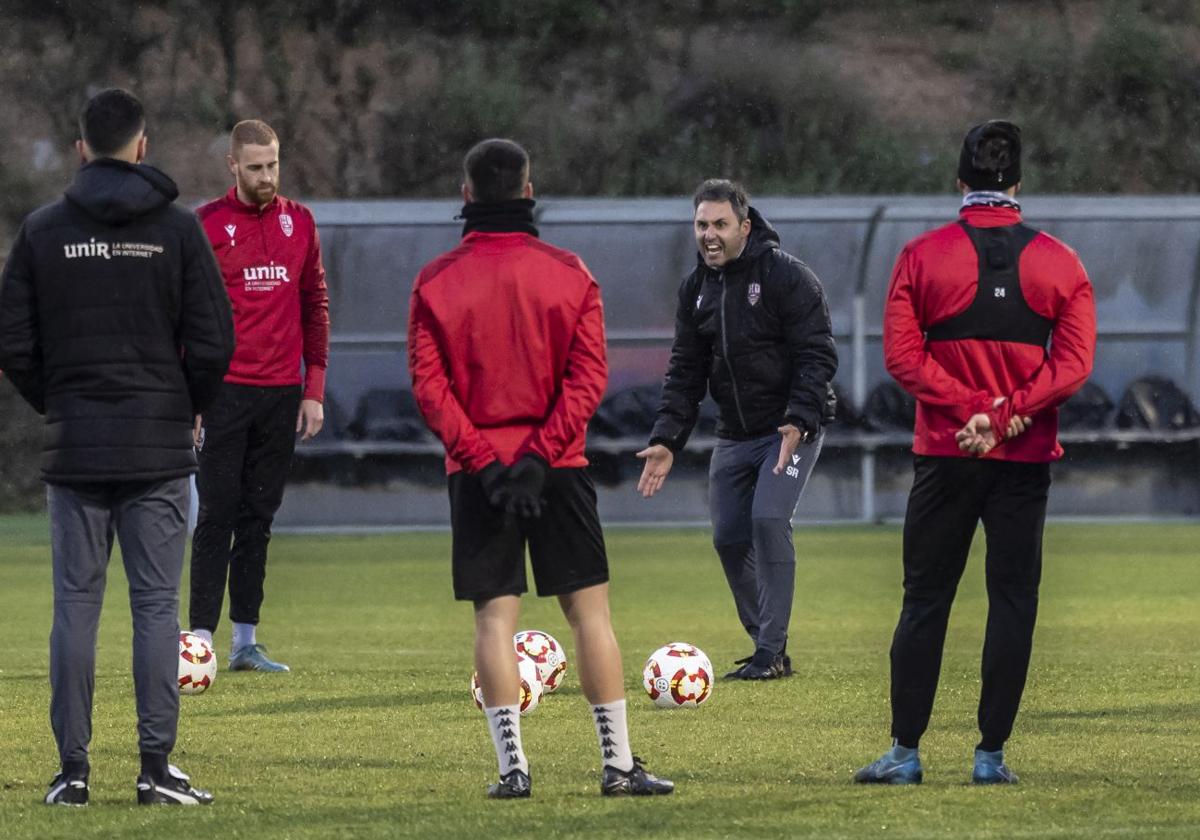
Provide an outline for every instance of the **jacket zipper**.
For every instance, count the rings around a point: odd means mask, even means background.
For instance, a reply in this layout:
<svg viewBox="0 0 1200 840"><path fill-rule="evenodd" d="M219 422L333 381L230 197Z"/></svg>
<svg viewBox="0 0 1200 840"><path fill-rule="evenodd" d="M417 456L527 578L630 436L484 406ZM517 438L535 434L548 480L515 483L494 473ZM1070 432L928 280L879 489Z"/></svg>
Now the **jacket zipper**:
<svg viewBox="0 0 1200 840"><path fill-rule="evenodd" d="M260 210L257 214L257 219L259 228L260 242L263 258L269 265L273 265L273 261L270 257L267 247L265 230L263 218L265 214L265 210Z"/></svg>
<svg viewBox="0 0 1200 840"><path fill-rule="evenodd" d="M743 429L743 433L748 433L748 427L740 404L737 381L734 371L730 354L726 322L726 296L727 286L723 270L718 276L722 287L721 302L721 330L722 348L732 387L733 396L736 410Z"/></svg>

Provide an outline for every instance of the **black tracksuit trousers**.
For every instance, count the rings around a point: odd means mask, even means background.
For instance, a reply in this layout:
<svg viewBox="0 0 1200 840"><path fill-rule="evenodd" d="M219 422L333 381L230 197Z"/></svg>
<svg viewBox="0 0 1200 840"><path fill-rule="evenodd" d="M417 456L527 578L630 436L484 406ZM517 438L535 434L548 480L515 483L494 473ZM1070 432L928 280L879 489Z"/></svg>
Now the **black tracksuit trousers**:
<svg viewBox="0 0 1200 840"><path fill-rule="evenodd" d="M1026 681L1035 624L1042 562L1042 540L1050 478L1049 464L917 455L903 532L904 603L891 648L892 735L903 746L916 747L928 724L937 686L950 610L978 523L982 520L986 539L986 584L989 604L982 660L982 687L978 713L982 749L1000 750L1011 733Z"/></svg>
<svg viewBox="0 0 1200 840"><path fill-rule="evenodd" d="M218 397L203 417L204 445L200 451L197 483L200 503L198 519L192 542L190 609L190 628L213 630L217 629L228 575L230 599L230 621L257 625L263 597L267 552L273 518L280 505L295 446L295 428L301 395L300 386L260 387L223 383Z"/></svg>

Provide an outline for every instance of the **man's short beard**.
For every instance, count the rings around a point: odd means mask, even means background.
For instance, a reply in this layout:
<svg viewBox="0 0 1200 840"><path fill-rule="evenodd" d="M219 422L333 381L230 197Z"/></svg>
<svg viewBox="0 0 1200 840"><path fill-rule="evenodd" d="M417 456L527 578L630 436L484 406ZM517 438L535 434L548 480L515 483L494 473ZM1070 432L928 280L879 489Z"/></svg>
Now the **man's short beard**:
<svg viewBox="0 0 1200 840"><path fill-rule="evenodd" d="M265 204L270 202L274 197L277 192L277 186L271 185L260 187L251 184L243 183L240 185L243 193L259 204Z"/></svg>

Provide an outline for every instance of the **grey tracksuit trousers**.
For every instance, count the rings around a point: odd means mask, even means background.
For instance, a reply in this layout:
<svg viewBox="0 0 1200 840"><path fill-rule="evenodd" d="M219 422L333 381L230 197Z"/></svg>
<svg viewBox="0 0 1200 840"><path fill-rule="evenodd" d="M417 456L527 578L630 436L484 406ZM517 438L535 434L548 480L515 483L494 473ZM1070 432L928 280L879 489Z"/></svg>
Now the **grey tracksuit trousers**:
<svg viewBox="0 0 1200 840"><path fill-rule="evenodd" d="M98 626L105 588L107 567L114 539L119 541L128 582L133 628L133 663L140 752L169 754L175 746L178 717L178 594L182 570L190 490L188 477L159 481L48 485L54 588L54 614L50 642L51 722L63 765L88 765Z"/></svg>
<svg viewBox="0 0 1200 840"><path fill-rule="evenodd" d="M823 431L813 443L798 446L787 470L777 475L772 472L780 451L781 435L774 434L747 441L719 440L710 463L710 513L714 531L712 540L722 563L742 623L757 648L780 654L786 646L794 591L795 563L791 519L821 451L824 435Z"/></svg>

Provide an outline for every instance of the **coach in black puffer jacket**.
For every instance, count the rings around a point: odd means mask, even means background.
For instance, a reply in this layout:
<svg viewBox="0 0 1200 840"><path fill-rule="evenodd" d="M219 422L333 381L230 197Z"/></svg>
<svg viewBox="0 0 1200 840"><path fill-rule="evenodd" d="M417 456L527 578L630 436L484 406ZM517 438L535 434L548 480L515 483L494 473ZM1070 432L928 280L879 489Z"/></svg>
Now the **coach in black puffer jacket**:
<svg viewBox="0 0 1200 840"><path fill-rule="evenodd" d="M826 302L818 279L804 263L781 250L778 234L753 206L748 208L751 231L741 255L717 269L707 266L702 258L680 287L674 340L660 410L650 440L677 452L684 447L698 416L698 407L708 387L719 409L718 438L746 440L773 433L788 422L813 435L833 419L836 404L831 383L838 361Z"/></svg>
<svg viewBox="0 0 1200 840"><path fill-rule="evenodd" d="M188 475L196 470L191 429L194 416L202 412L217 390L231 358L234 342L230 305L211 248L194 214L172 204L179 192L169 177L153 167L102 157L83 165L63 198L32 213L23 223L5 267L0 292L0 365L32 407L47 416L41 477L52 484L166 479Z"/></svg>
<svg viewBox="0 0 1200 840"><path fill-rule="evenodd" d="M786 649L794 589L795 556L791 519L821 451L824 425L833 419L835 404L831 383L838 363L827 306L819 280L803 263L780 250L778 235L750 204L744 190L733 182L714 178L701 184L694 197L694 228L700 263L680 288L674 341L659 412L648 446L636 454L646 462L637 488L645 498L658 493L693 428L707 387L719 408L718 439L709 466L709 504L714 543L733 595L738 617L756 647L752 655L738 661L728 677L749 680L777 679L793 673Z"/></svg>

